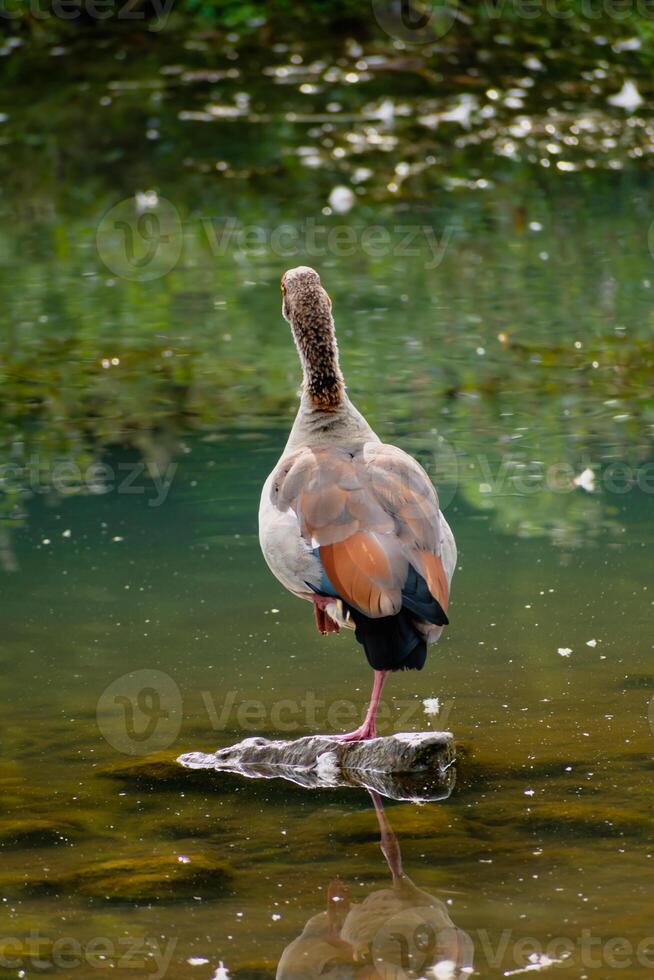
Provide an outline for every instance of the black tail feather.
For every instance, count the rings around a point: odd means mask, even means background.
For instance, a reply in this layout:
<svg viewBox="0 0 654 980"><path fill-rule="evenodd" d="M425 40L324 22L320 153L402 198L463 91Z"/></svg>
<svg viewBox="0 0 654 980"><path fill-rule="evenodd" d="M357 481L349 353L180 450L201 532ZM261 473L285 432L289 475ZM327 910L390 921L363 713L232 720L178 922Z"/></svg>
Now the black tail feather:
<svg viewBox="0 0 654 980"><path fill-rule="evenodd" d="M430 594L426 581L416 570L413 566L409 565L407 577L402 590L402 598L403 606L415 614L418 618L435 625L443 626L449 624L448 617L439 602Z"/></svg>
<svg viewBox="0 0 654 980"><path fill-rule="evenodd" d="M422 669L426 660L426 642L415 623L415 619L438 626L449 625L449 620L441 605L430 593L426 581L410 564L402 593L402 607L398 613L390 617L371 618L344 602L345 607L354 622L356 639L363 646L370 665L376 670ZM319 589L307 581L307 586L318 595L340 597L323 572L323 588Z"/></svg>
<svg viewBox="0 0 654 980"><path fill-rule="evenodd" d="M348 610L355 624L355 635L358 642L363 646L368 661L374 670L383 670L422 669L426 659L426 641L418 631L408 610L403 608L397 615L372 619L352 607L348 606Z"/></svg>

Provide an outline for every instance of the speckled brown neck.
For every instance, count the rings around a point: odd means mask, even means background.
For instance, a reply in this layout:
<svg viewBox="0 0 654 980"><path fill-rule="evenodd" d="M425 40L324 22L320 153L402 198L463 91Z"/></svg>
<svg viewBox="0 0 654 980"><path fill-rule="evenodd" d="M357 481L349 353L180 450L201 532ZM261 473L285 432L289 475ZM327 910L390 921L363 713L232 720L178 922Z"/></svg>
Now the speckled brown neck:
<svg viewBox="0 0 654 980"><path fill-rule="evenodd" d="M341 403L344 396L344 384L339 365L338 350L329 300L323 289L319 287L297 298L293 312L292 323L293 334L302 362L304 373L304 389L314 407L325 411L335 410Z"/></svg>

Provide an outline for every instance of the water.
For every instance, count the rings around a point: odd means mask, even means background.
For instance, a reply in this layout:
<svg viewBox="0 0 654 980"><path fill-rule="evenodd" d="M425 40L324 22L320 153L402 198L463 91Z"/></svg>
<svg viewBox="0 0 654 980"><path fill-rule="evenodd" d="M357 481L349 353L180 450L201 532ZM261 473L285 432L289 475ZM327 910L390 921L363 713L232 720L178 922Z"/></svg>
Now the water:
<svg viewBox="0 0 654 980"><path fill-rule="evenodd" d="M305 197L306 175L289 185L273 168L256 173L260 155L274 161L279 140L297 150L307 133L245 119L218 126L227 143L201 135L202 120L186 121L212 165L229 149L241 167L238 196L188 164L172 109L164 195L182 216L182 255L173 271L152 281L127 281L96 248L97 216L105 205L154 183L125 136L126 170L112 174L101 146L80 182L53 193L41 163L28 194L13 175L21 218L5 223L0 431L2 475L0 689L3 701L0 976L62 974L212 978L222 961L233 979L269 978L312 916L330 911L285 957L282 976L416 978L456 946L482 979L537 965L569 978L649 975L651 710L652 260L646 244L652 191L637 170L544 178L526 165L491 186L394 195L379 178L347 216L322 215L326 232L347 226L358 242L371 223L389 232L379 255L333 245L313 257L332 296L349 392L382 436L417 455L435 479L460 549L448 629L422 672L394 676L385 691L382 731L450 728L460 744L456 785L449 800L430 804L386 803L384 818L363 790L306 791L286 783L179 771L173 761L180 752L211 749L252 733L279 736L349 728L366 704L371 672L351 636L319 637L308 606L281 591L260 557L255 528L259 492L283 445L295 406L299 367L279 307L278 276L305 255L285 254L270 238L283 220L301 244L339 174L326 162ZM210 233L230 216L263 230L263 246L217 250ZM385 818L396 835L408 881L395 887L378 843ZM210 98L203 80L179 86L173 108ZM401 226L413 231L412 252L403 255ZM398 160L412 144L405 129L394 151ZM37 154L24 134L13 134L22 152ZM439 714L426 714L423 700L439 698ZM386 852L398 857L386 826Z"/></svg>
<svg viewBox="0 0 654 980"><path fill-rule="evenodd" d="M167 976L189 976L188 958L223 959L236 976L273 976L277 958L310 916L324 909L328 884L338 875L356 901L390 883L378 846L375 814L363 791L310 793L284 784L257 784L231 777L115 781L105 775L120 759L125 717L114 712L106 742L93 716L108 684L133 670L162 671L178 686L183 705L181 729L163 757L188 749L208 749L244 733L284 734L345 727L366 701L369 669L350 637L320 638L314 631L309 608L281 592L259 558L255 524L257 490L283 440L276 430L225 432L222 441L190 442L163 507L149 508L145 497L120 494L30 506L30 525L15 536L16 571L3 581L5 731L3 892L7 935L27 938L32 927L51 940L72 936L87 957L91 940L102 935L124 956L126 938L143 936L159 945L140 971L133 956L125 974L145 976L159 953L172 952ZM462 743L462 760L455 793L447 803L388 805L408 873L419 887L445 901L452 920L471 936L481 976L498 976L526 960L517 940L533 937L545 950L553 937L575 942L575 955L560 975L580 976L580 956L596 955L583 939L623 937L636 945L648 934L642 912L649 889L649 815L651 643L648 634L648 499L631 490L616 505L617 542L593 535L569 553L545 538L523 537L493 525L492 518L456 496L447 509L461 547L450 629L423 672L396 676L389 685L384 730L420 729L443 721ZM153 858L226 861L233 875L228 892L215 876L170 895L156 876L129 902L130 861ZM100 861L128 862L99 887L83 877ZM421 700L439 696L442 716L425 716ZM25 819L34 836L15 840L10 829ZM498 967L487 949L501 949ZM273 723L282 698L289 702ZM164 708L173 701L163 688Z"/></svg>

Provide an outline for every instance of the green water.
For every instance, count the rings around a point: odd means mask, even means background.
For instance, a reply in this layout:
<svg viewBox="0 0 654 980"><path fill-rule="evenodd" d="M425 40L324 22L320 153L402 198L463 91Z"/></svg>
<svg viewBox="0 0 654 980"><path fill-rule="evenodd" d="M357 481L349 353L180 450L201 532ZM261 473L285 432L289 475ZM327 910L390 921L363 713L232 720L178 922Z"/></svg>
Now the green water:
<svg viewBox="0 0 654 980"><path fill-rule="evenodd" d="M118 55L120 78L105 54L83 76L66 57L38 117L22 88L2 146L26 165L4 170L0 358L0 690L3 701L0 839L0 975L214 977L220 962L239 980L274 977L282 953L337 893L355 925L358 905L368 898L359 947L307 939L308 959L285 977L420 978L433 961L434 932L405 912L434 902L445 949L448 918L469 937L476 976L493 978L529 965L531 953L564 960L548 968L562 978L649 976L654 962L651 919L652 605L653 489L651 178L631 150L646 128L596 103L584 150L595 166L559 174L538 164L548 107L531 95L528 108L540 136L517 159L499 151L480 118L436 141L435 180L418 174L389 190L397 165L427 152L413 117L434 110L410 71L320 88L307 116L322 114L329 99L342 100L359 132L369 105L399 93L411 112L344 161L322 119L289 120L315 67L286 85L267 76L183 76L172 64L199 71L212 57L198 45L159 58ZM261 560L255 528L259 492L285 441L300 378L292 341L280 315L279 278L285 267L307 260L318 266L333 303L349 393L382 436L416 454L435 479L459 548L449 628L422 672L394 676L385 691L382 731L450 728L459 742L456 786L446 802L386 804L408 876L430 899L410 891L379 897L391 884L372 801L363 790L304 790L287 783L181 770L173 761L183 751L212 749L249 734L284 736L351 727L367 700L370 672L352 636L319 637L309 607L281 591ZM96 237L104 209L153 185L181 216L181 255L170 272L148 281L127 279L124 239ZM358 164L375 172L348 215L322 214L331 187L351 178ZM253 93L255 108L211 124L201 115L209 101L233 104L239 90ZM259 232L255 246L215 245L229 217ZM337 227L350 235L306 256L308 220L317 218L326 237ZM440 105L462 93L453 68L427 94ZM388 234L377 254L359 246L372 225ZM297 255L272 242L280 222L289 224ZM106 127L88 109L105 96L114 80ZM562 140L578 122L573 103L557 121ZM508 65L493 82L507 87L525 68ZM313 139L321 167L296 162ZM371 957L389 947L396 951L373 971ZM423 699L439 698L439 714L426 714ZM361 57L352 51L337 64L343 72ZM573 483L587 469L587 490Z"/></svg>

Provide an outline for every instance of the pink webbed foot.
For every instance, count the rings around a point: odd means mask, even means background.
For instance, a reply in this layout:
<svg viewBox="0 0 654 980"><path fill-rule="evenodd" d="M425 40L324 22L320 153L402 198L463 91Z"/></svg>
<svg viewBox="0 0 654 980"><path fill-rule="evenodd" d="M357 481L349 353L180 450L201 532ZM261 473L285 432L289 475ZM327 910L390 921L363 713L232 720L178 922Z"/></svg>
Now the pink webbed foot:
<svg viewBox="0 0 654 980"><path fill-rule="evenodd" d="M312 598L316 625L319 632L324 635L330 633L339 632L340 626L329 615L326 611L326 607L334 601L331 597L316 596Z"/></svg>
<svg viewBox="0 0 654 980"><path fill-rule="evenodd" d="M378 737L376 726L376 716L379 702L388 671L380 671L374 670L374 676L373 687L369 707L365 718L362 724L354 731L347 734L328 736L338 741L349 742L355 742L373 739Z"/></svg>
<svg viewBox="0 0 654 980"><path fill-rule="evenodd" d="M364 722L359 728L349 733L329 736L339 741L350 742L363 741L373 739L378 737L378 735L375 724Z"/></svg>

